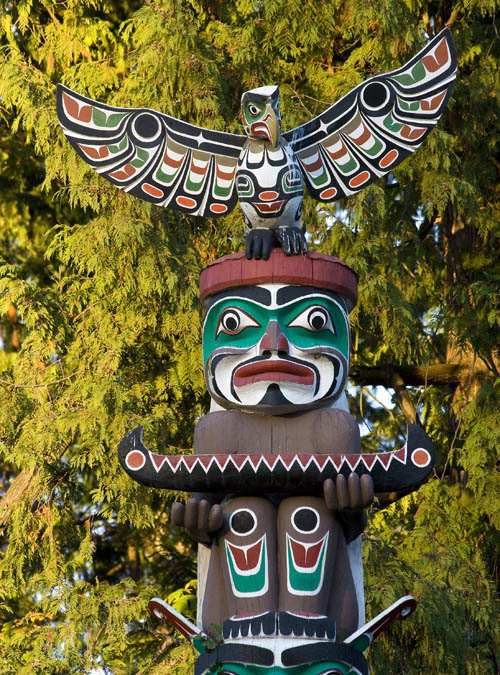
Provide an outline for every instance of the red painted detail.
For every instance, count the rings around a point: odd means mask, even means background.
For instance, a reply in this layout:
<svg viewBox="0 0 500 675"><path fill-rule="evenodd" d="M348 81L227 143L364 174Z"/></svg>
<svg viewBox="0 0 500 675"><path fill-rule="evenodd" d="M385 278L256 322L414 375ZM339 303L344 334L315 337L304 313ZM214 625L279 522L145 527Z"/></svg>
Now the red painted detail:
<svg viewBox="0 0 500 675"><path fill-rule="evenodd" d="M290 537L289 541L290 541L294 564L299 567L306 568L313 568L316 566L323 544L325 537L323 537L319 542L308 547L301 543L296 541Z"/></svg>
<svg viewBox="0 0 500 675"><path fill-rule="evenodd" d="M394 453L394 457L401 461L401 462L406 463L406 445Z"/></svg>
<svg viewBox="0 0 500 675"><path fill-rule="evenodd" d="M341 144L341 149L337 151L333 152L329 150L329 149L325 147L324 149L326 150L328 154L333 160L337 160L345 156L348 152L344 142L341 138L340 140Z"/></svg>
<svg viewBox="0 0 500 675"><path fill-rule="evenodd" d="M232 460L236 465L239 468L241 468L243 464L246 460L247 459L246 455L232 455Z"/></svg>
<svg viewBox="0 0 500 675"><path fill-rule="evenodd" d="M411 459L414 465L418 467L424 467L428 465L431 459L430 455L428 451L422 448L417 448L412 452Z"/></svg>
<svg viewBox="0 0 500 675"><path fill-rule="evenodd" d="M354 471L355 468L359 460L360 456L359 454L354 454L350 455L346 455L344 456L344 460L353 471Z"/></svg>
<svg viewBox="0 0 500 675"><path fill-rule="evenodd" d="M370 177L370 173L367 171L362 171L362 172L353 177L349 182L349 186L352 188L357 188L364 184L367 180L368 181Z"/></svg>
<svg viewBox="0 0 500 675"><path fill-rule="evenodd" d="M274 191L264 191L259 194L259 199L260 199L264 201L269 201L276 200L279 196L278 192Z"/></svg>
<svg viewBox="0 0 500 675"><path fill-rule="evenodd" d="M267 459L267 463L270 467L272 471L273 470L280 457L279 455L274 455L272 456L268 456Z"/></svg>
<svg viewBox="0 0 500 675"><path fill-rule="evenodd" d="M81 144L78 144L80 148L89 158L97 160L104 159L109 155L109 151L107 146L102 146L98 148L94 147L85 146Z"/></svg>
<svg viewBox="0 0 500 675"><path fill-rule="evenodd" d="M188 197L182 196L178 196L176 199L177 204L180 206L191 209L195 207L196 207L197 203L194 199Z"/></svg>
<svg viewBox="0 0 500 675"><path fill-rule="evenodd" d="M419 139L422 135L426 133L427 129L425 128L413 128L408 125L404 125L401 131L401 136L409 140L415 140Z"/></svg>
<svg viewBox="0 0 500 675"><path fill-rule="evenodd" d="M236 165L232 170L233 171L226 172L221 169L219 164L216 164L216 175L218 179L231 181L234 177L236 169Z"/></svg>
<svg viewBox="0 0 500 675"><path fill-rule="evenodd" d="M144 454L137 450L133 450L128 453L125 460L129 469L134 471L139 470L144 466L146 462L146 458Z"/></svg>
<svg viewBox="0 0 500 675"><path fill-rule="evenodd" d="M290 347L289 343L286 337L283 333L279 332L277 336L273 334L272 339L268 327L268 329L262 338L258 348L260 352L272 350L284 351L289 353Z"/></svg>
<svg viewBox="0 0 500 675"><path fill-rule="evenodd" d="M210 211L217 214L221 213L225 213L228 209L227 205L216 203L210 205Z"/></svg>
<svg viewBox="0 0 500 675"><path fill-rule="evenodd" d="M176 168L180 167L184 160L185 156L185 154L178 160L173 159L173 158L168 155L168 150L166 150L164 154L163 161L166 165L172 167L172 168Z"/></svg>
<svg viewBox="0 0 500 675"><path fill-rule="evenodd" d="M357 277L354 271L337 258L324 254L310 252L306 255L296 256L288 256L279 248L274 248L268 260L246 260L244 252L229 254L213 262L203 269L200 275L200 297L202 301L211 295L232 287L268 283L282 283L312 286L341 293L355 305L357 298Z"/></svg>
<svg viewBox="0 0 500 675"><path fill-rule="evenodd" d="M319 153L318 152L317 159L309 163L299 158L306 171L311 172L315 171L321 168L322 168L323 164L322 159ZM333 158L333 156L330 152L329 155L330 153Z"/></svg>
<svg viewBox="0 0 500 675"><path fill-rule="evenodd" d="M261 213L274 213L279 211L284 203L284 199L279 201L269 203L257 202L252 202L252 205Z"/></svg>
<svg viewBox="0 0 500 675"><path fill-rule="evenodd" d="M164 192L161 190L153 186L148 183L144 183L142 186L142 190L147 194L148 194L153 197L157 198L161 198L164 196Z"/></svg>
<svg viewBox="0 0 500 675"><path fill-rule="evenodd" d="M255 383L261 381L271 381L276 382L280 381L289 382L310 386L314 384L314 374L312 370L305 366L284 359L272 360L267 359L251 363L242 366L237 369L234 374L233 380L235 388Z"/></svg>
<svg viewBox="0 0 500 675"><path fill-rule="evenodd" d="M380 160L379 165L380 168L385 168L389 166L397 159L399 155L399 151L395 149L394 149L390 151Z"/></svg>
<svg viewBox="0 0 500 675"><path fill-rule="evenodd" d="M127 164L121 169L108 174L109 176L118 180L125 180L133 175L137 171L131 164Z"/></svg>
<svg viewBox="0 0 500 675"><path fill-rule="evenodd" d="M432 111L437 109L440 105L446 95L447 91L445 90L439 95L435 97L430 101L426 100L421 101L421 109L425 111Z"/></svg>
<svg viewBox="0 0 500 675"><path fill-rule="evenodd" d="M272 138L271 133L267 125L263 122L255 122L250 125L250 129L251 135L259 138L263 138L272 143Z"/></svg>
<svg viewBox="0 0 500 675"><path fill-rule="evenodd" d="M337 189L332 187L324 190L320 193L320 199L326 200L331 198L334 197L337 193Z"/></svg>
<svg viewBox="0 0 500 675"><path fill-rule="evenodd" d="M63 97L64 105L68 114L73 118L77 120L86 124L91 122L92 116L92 106L88 105L84 105L80 107L79 103L74 99L67 94L68 93L63 92Z"/></svg>
<svg viewBox="0 0 500 675"><path fill-rule="evenodd" d="M362 459L365 465L368 469L370 471L376 459L376 455L374 454L365 454L367 455L362 455Z"/></svg>
<svg viewBox="0 0 500 675"><path fill-rule="evenodd" d="M385 468L387 470L390 464L392 456L392 453L379 453L377 456Z"/></svg>
<svg viewBox="0 0 500 675"><path fill-rule="evenodd" d="M167 456L163 455L160 455L153 453L150 454L152 462L158 471L160 469L163 464L167 459Z"/></svg>
<svg viewBox="0 0 500 675"><path fill-rule="evenodd" d="M371 138L371 133L364 123L362 121L363 131L359 137L354 137L350 135L349 134L349 138L357 145L360 146Z"/></svg>
<svg viewBox="0 0 500 675"><path fill-rule="evenodd" d="M189 469L192 469L194 465L199 458L193 455L187 455L183 457L183 458L186 464ZM207 457L207 462L210 458L211 457Z"/></svg>
<svg viewBox="0 0 500 675"><path fill-rule="evenodd" d="M177 467L184 457L182 456L176 455L178 456L165 456L167 457L167 461L171 468L175 471Z"/></svg>
<svg viewBox="0 0 500 675"><path fill-rule="evenodd" d="M193 173L204 176L208 170L209 162L203 167L200 167L194 164L194 158L191 162L190 171Z"/></svg>
<svg viewBox="0 0 500 675"><path fill-rule="evenodd" d="M263 539L260 539L257 543L247 548L242 548L227 542L228 545L234 559L235 563L238 568L238 571L251 571L258 565L260 558L263 543Z"/></svg>
<svg viewBox="0 0 500 675"><path fill-rule="evenodd" d="M427 70L427 71L432 73L437 71L440 67L445 66L449 59L447 44L445 38L443 38L432 54L423 57L422 62Z"/></svg>

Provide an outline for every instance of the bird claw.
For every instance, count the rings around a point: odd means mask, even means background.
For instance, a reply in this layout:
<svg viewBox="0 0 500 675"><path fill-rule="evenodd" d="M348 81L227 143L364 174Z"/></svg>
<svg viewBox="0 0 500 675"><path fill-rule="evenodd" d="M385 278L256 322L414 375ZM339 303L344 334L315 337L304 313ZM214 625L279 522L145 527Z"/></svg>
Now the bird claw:
<svg viewBox="0 0 500 675"><path fill-rule="evenodd" d="M274 237L273 230L265 228L254 228L247 234L245 255L247 259L254 259L258 260L262 259L266 260L269 258L273 245Z"/></svg>
<svg viewBox="0 0 500 675"><path fill-rule="evenodd" d="M282 226L277 229L276 237L286 255L296 255L308 253L308 248L303 231L297 227Z"/></svg>
<svg viewBox="0 0 500 675"><path fill-rule="evenodd" d="M262 228L257 228L251 229L247 236L245 254L247 259L266 260L269 258L271 251L274 246L281 246L287 256L296 255L308 253L308 248L303 231L299 227L283 226L276 229Z"/></svg>

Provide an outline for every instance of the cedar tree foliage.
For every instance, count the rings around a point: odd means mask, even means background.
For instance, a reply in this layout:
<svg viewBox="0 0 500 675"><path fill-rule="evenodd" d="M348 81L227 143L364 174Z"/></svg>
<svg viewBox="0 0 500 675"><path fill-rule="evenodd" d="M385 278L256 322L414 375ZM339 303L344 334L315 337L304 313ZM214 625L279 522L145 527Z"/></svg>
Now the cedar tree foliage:
<svg viewBox="0 0 500 675"><path fill-rule="evenodd" d="M452 29L459 56L458 80L446 113L420 149L389 176L342 203L319 206L306 196L304 217L313 248L343 258L359 275L360 300L352 316L351 412L365 425L364 450L399 447L408 421L421 423L439 448L435 473L425 486L388 507L382 497L371 511L363 539L368 619L408 592L418 597L419 609L409 620L393 627L369 649L373 673L454 675L498 672L500 478L498 472L500 440L499 87L500 42L495 0L379 0L65 0L1 0L0 19L0 672L5 673L191 673L195 653L173 630L148 617L147 602L152 595L169 596L187 615L193 612L196 547L181 532L171 529L167 514L175 493L139 487L118 468L116 449L121 438L139 423L145 426L146 444L161 452L191 452L194 423L209 407L200 364L202 315L197 296L198 271L212 259L242 248L245 228L238 210L219 220L192 218L148 205L122 193L89 169L65 141L54 111L56 82L114 106L150 107L210 128L242 133L238 115L241 92L265 84L280 84L285 129L306 121L368 77L399 67L446 25ZM385 387L393 404L376 402Z"/></svg>

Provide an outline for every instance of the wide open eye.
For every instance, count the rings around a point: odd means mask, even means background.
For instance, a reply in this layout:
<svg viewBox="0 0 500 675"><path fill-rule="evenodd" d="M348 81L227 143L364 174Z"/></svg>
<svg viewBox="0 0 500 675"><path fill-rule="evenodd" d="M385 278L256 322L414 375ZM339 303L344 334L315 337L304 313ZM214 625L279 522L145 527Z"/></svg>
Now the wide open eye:
<svg viewBox="0 0 500 675"><path fill-rule="evenodd" d="M244 311L235 307L228 307L221 312L218 323L216 333L216 337L222 332L231 335L235 335L241 332L248 327L260 327L260 324Z"/></svg>
<svg viewBox="0 0 500 675"><path fill-rule="evenodd" d="M336 333L331 316L327 309L320 305L315 305L309 307L304 310L287 325L290 327L301 327L313 332L328 330L335 335Z"/></svg>
<svg viewBox="0 0 500 675"><path fill-rule="evenodd" d="M256 105L252 104L248 104L247 109L251 116L252 115L254 117L258 115L261 111L260 110Z"/></svg>

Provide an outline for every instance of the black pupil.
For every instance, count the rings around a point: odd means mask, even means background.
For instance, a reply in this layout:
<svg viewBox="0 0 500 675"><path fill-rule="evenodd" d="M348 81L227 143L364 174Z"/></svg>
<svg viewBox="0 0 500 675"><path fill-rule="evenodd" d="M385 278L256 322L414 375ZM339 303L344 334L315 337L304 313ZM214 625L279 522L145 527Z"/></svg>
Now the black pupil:
<svg viewBox="0 0 500 675"><path fill-rule="evenodd" d="M237 317L233 314L232 313L226 315L223 320L224 327L229 331L233 331L237 329L239 325L239 321Z"/></svg>
<svg viewBox="0 0 500 675"><path fill-rule="evenodd" d="M248 511L240 511L233 515L231 519L231 529L235 532L239 534L244 534L250 531L254 527L255 521L253 514Z"/></svg>
<svg viewBox="0 0 500 675"><path fill-rule="evenodd" d="M315 330L319 330L323 328L326 324L326 317L321 313L317 311L315 311L310 318L310 324Z"/></svg>
<svg viewBox="0 0 500 675"><path fill-rule="evenodd" d="M144 113L139 115L136 119L135 124L135 130L141 137L146 138L152 138L157 134L158 130L158 121L152 114Z"/></svg>
<svg viewBox="0 0 500 675"><path fill-rule="evenodd" d="M318 516L313 510L309 509L301 509L296 512L293 518L294 524L297 530L305 532L313 531L316 527L318 523Z"/></svg>
<svg viewBox="0 0 500 675"><path fill-rule="evenodd" d="M366 87L363 93L363 97L366 103L370 106L375 107L379 107L385 102L387 95L386 88L381 84L376 82L371 84Z"/></svg>

